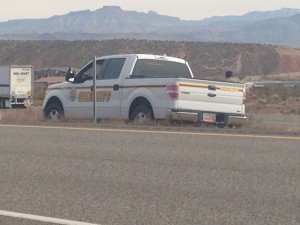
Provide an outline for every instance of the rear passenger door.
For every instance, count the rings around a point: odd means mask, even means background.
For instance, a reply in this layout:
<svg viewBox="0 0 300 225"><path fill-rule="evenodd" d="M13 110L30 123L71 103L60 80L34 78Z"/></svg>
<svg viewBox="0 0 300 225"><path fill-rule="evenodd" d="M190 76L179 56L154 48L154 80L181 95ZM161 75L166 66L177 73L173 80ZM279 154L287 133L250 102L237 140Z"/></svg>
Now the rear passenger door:
<svg viewBox="0 0 300 225"><path fill-rule="evenodd" d="M120 118L121 90L120 86L121 76L122 69L127 58L111 58L109 59L105 59L101 68L97 74L96 79L97 79L96 83L97 97L97 118Z"/></svg>

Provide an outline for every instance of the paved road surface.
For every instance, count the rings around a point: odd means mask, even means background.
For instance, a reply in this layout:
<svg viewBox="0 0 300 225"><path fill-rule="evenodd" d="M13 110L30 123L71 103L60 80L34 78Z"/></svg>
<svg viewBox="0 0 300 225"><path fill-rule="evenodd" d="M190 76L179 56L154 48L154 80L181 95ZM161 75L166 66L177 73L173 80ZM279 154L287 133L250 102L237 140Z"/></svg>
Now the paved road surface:
<svg viewBox="0 0 300 225"><path fill-rule="evenodd" d="M216 225L239 224L248 225L300 225L300 137L283 138L244 136L216 135L207 133L201 134L168 132L128 131L85 129L67 129L28 127L0 126L0 210L77 221L106 225L118 224L123 225L141 225L145 224L162 225L170 224L175 225L207 224ZM0 224L24 225L47 224L36 221L4 216L0 216Z"/></svg>

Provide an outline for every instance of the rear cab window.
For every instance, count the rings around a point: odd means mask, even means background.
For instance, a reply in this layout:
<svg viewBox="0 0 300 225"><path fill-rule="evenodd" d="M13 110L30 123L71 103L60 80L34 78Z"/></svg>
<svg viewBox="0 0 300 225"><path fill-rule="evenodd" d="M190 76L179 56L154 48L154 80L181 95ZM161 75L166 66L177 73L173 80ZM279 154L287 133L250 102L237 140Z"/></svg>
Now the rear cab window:
<svg viewBox="0 0 300 225"><path fill-rule="evenodd" d="M187 64L170 61L165 60L149 59L138 59L136 63L133 71L131 77L134 78L187 78L191 78L192 76L188 68Z"/></svg>

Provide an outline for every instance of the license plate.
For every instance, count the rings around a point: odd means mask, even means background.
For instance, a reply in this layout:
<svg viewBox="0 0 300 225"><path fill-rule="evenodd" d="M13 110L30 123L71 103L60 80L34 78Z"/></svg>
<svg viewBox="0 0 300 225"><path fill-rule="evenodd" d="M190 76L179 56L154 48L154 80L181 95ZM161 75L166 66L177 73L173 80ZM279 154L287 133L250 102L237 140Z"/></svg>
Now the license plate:
<svg viewBox="0 0 300 225"><path fill-rule="evenodd" d="M216 114L210 113L203 113L203 121L208 122L212 122L212 123L216 122Z"/></svg>

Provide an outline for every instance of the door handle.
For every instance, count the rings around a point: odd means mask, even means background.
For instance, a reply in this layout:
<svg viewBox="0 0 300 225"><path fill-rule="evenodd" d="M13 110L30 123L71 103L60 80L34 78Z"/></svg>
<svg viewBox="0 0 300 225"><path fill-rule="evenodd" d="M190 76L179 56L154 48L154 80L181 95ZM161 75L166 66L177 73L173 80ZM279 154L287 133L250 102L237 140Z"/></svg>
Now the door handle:
<svg viewBox="0 0 300 225"><path fill-rule="evenodd" d="M208 97L216 97L216 94L212 93L208 93Z"/></svg>
<svg viewBox="0 0 300 225"><path fill-rule="evenodd" d="M216 86L214 85L208 85L208 90L212 90L215 91L216 90Z"/></svg>
<svg viewBox="0 0 300 225"><path fill-rule="evenodd" d="M118 91L120 87L120 85L119 84L115 84L114 86L113 84L113 89L114 91Z"/></svg>

